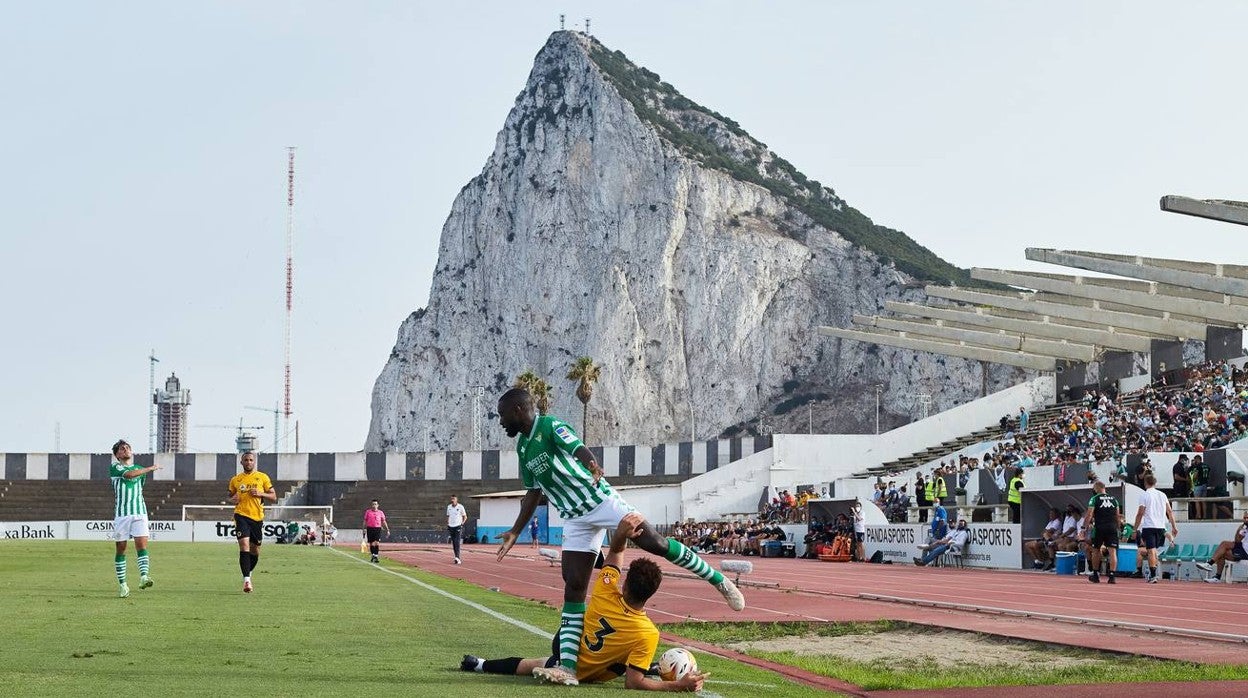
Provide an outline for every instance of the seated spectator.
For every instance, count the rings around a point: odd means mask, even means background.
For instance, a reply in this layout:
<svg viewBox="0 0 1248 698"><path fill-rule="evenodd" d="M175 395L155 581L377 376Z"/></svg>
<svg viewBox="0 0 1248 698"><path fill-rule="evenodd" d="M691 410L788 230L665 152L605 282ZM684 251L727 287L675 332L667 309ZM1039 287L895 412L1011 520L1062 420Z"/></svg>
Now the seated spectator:
<svg viewBox="0 0 1248 698"><path fill-rule="evenodd" d="M1214 571L1213 575L1205 580L1211 582L1219 582L1227 560L1239 561L1248 560L1248 511L1244 512L1242 523L1232 541L1222 541L1215 550L1211 559L1207 562L1196 563L1198 567L1206 571Z"/></svg>
<svg viewBox="0 0 1248 698"><path fill-rule="evenodd" d="M743 555L750 555L761 556L761 545L765 539L765 535L762 524L755 524L747 528L746 537L743 546Z"/></svg>
<svg viewBox="0 0 1248 698"><path fill-rule="evenodd" d="M1056 550L1069 552L1078 550L1079 544L1079 535L1081 528L1079 522L1082 518L1082 511L1078 506L1071 504L1066 509L1062 525L1062 530L1055 543Z"/></svg>
<svg viewBox="0 0 1248 698"><path fill-rule="evenodd" d="M960 549L966 545L969 535L965 519L959 519L956 529L950 532L944 537L926 548L922 557L913 558L914 564L918 566L926 566L950 549Z"/></svg>
<svg viewBox="0 0 1248 698"><path fill-rule="evenodd" d="M302 531L296 540L296 544L307 545L311 545L315 543L316 537L315 531L307 524L302 525Z"/></svg>
<svg viewBox="0 0 1248 698"><path fill-rule="evenodd" d="M729 554L734 551L736 542L735 526L728 522L720 524L716 544L716 551L720 554Z"/></svg>
<svg viewBox="0 0 1248 698"><path fill-rule="evenodd" d="M743 554L745 539L747 531L745 524L742 522L737 522L731 526L732 540L731 553L738 555Z"/></svg>
<svg viewBox="0 0 1248 698"><path fill-rule="evenodd" d="M893 499L885 510L885 514L890 523L903 523L907 521L908 517L908 511L911 505L911 500L907 492L907 485L903 484L897 492L897 496Z"/></svg>
<svg viewBox="0 0 1248 698"><path fill-rule="evenodd" d="M1055 562L1054 546L1063 529L1063 519L1059 510L1052 507L1049 511L1049 521L1042 533L1041 538L1027 541L1024 546L1025 551L1033 560L1033 567L1045 570L1051 569Z"/></svg>
<svg viewBox="0 0 1248 698"><path fill-rule="evenodd" d="M703 553L709 553L713 552L718 540L718 529L710 525L704 525L702 529L702 534L698 542L698 550Z"/></svg>

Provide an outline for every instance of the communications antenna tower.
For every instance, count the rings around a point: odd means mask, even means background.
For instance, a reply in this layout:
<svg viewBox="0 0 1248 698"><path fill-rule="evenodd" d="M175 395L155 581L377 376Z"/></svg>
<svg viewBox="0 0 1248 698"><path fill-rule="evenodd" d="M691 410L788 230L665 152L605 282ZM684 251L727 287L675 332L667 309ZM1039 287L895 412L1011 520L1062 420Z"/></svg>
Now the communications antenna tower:
<svg viewBox="0 0 1248 698"><path fill-rule="evenodd" d="M295 147L288 147L288 174L287 178L288 200L286 235L285 299L284 350L284 397L283 412L284 418L283 443L289 433L291 411L291 334L293 307L293 262L294 228L294 189L295 167Z"/></svg>
<svg viewBox="0 0 1248 698"><path fill-rule="evenodd" d="M484 386L473 386L472 423L472 446L473 450L481 450L482 446L482 410L485 391Z"/></svg>

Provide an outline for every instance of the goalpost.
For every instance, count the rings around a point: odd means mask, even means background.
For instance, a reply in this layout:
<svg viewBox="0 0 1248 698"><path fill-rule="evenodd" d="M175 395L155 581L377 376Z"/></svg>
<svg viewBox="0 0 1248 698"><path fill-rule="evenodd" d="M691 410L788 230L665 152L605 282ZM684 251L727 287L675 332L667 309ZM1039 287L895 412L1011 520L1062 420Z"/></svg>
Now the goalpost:
<svg viewBox="0 0 1248 698"><path fill-rule="evenodd" d="M337 539L332 505L308 506L295 506L276 505L264 507L265 524L278 524L283 528L295 524L287 540L293 540L298 538L301 543L304 533L310 538L309 542L326 545ZM209 505L187 504L182 506L182 521L205 521L230 522L232 527L234 506L230 504Z"/></svg>

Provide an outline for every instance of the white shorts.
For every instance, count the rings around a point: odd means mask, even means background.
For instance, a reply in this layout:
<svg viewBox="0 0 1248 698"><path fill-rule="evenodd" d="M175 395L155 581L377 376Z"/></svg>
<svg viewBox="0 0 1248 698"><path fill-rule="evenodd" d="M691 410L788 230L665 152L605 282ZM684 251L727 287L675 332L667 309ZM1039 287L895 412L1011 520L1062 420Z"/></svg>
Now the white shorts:
<svg viewBox="0 0 1248 698"><path fill-rule="evenodd" d="M580 551L598 553L603 544L604 536L608 530L614 531L624 516L636 510L614 492L613 494L584 516L568 519L563 522L563 537L562 550L567 551Z"/></svg>
<svg viewBox="0 0 1248 698"><path fill-rule="evenodd" d="M124 542L131 538L149 537L149 531L148 516L130 515L115 518L114 522L113 539L118 542Z"/></svg>

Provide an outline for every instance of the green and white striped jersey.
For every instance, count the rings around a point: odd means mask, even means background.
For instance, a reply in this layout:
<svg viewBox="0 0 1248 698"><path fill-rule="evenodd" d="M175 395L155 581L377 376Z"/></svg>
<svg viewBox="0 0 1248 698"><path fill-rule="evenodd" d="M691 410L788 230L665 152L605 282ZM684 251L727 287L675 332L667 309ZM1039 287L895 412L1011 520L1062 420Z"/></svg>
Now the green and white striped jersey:
<svg viewBox="0 0 1248 698"><path fill-rule="evenodd" d="M520 471L525 489L540 488L564 520L586 515L614 492L604 478L594 485L592 473L573 457L574 452L583 445L570 426L550 416L538 416L529 434L519 436L517 442Z"/></svg>
<svg viewBox="0 0 1248 698"><path fill-rule="evenodd" d="M147 516L148 513L143 498L143 485L147 475L129 478L124 477L124 472L144 468L137 464L124 465L118 462L113 462L110 468L110 477L115 496L115 517L130 516Z"/></svg>

